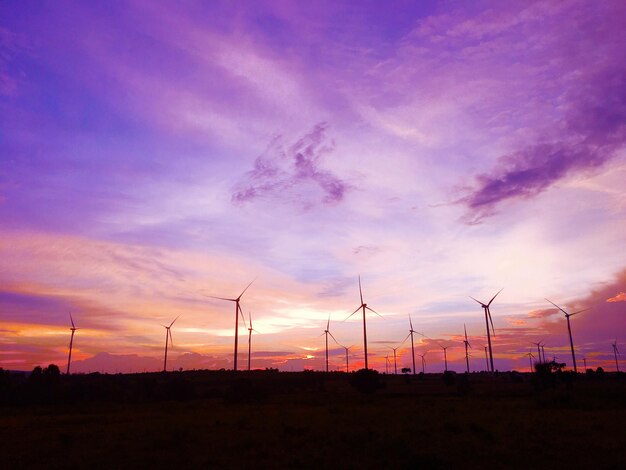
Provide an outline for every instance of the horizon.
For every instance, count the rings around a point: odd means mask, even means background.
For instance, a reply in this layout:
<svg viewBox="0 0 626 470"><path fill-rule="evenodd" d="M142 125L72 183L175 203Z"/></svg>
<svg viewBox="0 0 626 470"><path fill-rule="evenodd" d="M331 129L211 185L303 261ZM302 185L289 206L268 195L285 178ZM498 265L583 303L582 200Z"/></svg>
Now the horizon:
<svg viewBox="0 0 626 470"><path fill-rule="evenodd" d="M167 369L232 369L234 332L233 303L208 297L235 298L252 281L241 302L242 314L253 319L252 369L277 368L282 371L325 368L324 330L330 314L330 331L350 352L350 370L364 367L361 312L347 318L359 303L359 275L365 303L383 317L367 314L368 356L372 370L385 371L385 357L408 336L410 315L416 332L416 372L422 371L419 355L426 353L426 373L444 369L443 346L448 348L448 369L465 371L464 324L471 344L471 371L484 370L485 320L483 310L471 297L486 302L503 289L491 305L495 369L527 372L534 342L544 341L546 356L572 366L566 319L549 301L571 312L589 308L570 320L578 367L615 369L612 342L626 342L626 56L626 3L544 2L315 2L308 4L267 0L252 4L191 2L174 7L166 2L129 1L112 4L8 2L0 4L0 341L0 368L19 371L55 363L65 371L70 337L70 311L77 328L73 341L72 372L125 372L163 365L163 326L175 319ZM329 339L330 369L345 369L345 349ZM247 329L240 320L238 369L247 368ZM398 348L398 369L411 366L410 340Z"/></svg>

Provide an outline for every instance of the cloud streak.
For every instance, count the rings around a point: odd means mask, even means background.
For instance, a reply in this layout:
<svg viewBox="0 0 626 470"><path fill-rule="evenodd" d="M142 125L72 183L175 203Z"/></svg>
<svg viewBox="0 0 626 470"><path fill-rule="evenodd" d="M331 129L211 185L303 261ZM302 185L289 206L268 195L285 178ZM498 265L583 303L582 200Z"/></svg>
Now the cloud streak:
<svg viewBox="0 0 626 470"><path fill-rule="evenodd" d="M544 70L532 77L540 88L551 91L545 98L553 101L556 118L549 122L539 118L533 135L528 137L518 148L499 157L491 170L476 176L474 187L459 201L469 209L464 220L469 223L477 223L496 212L501 204L508 200L528 199L538 195L564 178L594 170L616 156L626 143L626 57L618 51L626 39L623 28L616 23L599 18L597 8L587 12L591 18L583 18L572 11L558 12L579 27L573 28L583 39L578 41L579 52L588 58L584 62L565 49L570 47L572 24L563 22L568 26L549 33L534 32L535 36L543 42L561 42L565 44L548 51L540 51L539 56L528 60L535 61L539 58L549 62L543 66ZM536 28L536 21L542 18L535 18L526 25ZM597 43L600 36L603 43ZM558 95L555 89L563 91Z"/></svg>
<svg viewBox="0 0 626 470"><path fill-rule="evenodd" d="M286 146L282 136L274 137L265 152L256 158L253 170L249 171L237 185L232 196L233 203L240 204L263 198L286 201L296 201L305 208L320 204L335 204L342 201L348 188L347 184L329 171L323 169L321 165L323 158L335 151L335 144L326 137L328 125L323 122L314 126L311 131L303 136L292 145Z"/></svg>

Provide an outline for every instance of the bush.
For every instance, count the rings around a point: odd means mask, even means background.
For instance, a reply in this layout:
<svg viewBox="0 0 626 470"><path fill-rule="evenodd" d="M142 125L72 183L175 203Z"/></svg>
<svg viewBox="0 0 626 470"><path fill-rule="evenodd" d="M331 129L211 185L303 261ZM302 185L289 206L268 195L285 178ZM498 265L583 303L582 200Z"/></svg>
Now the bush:
<svg viewBox="0 0 626 470"><path fill-rule="evenodd" d="M349 379L350 385L360 392L366 394L370 394L383 387L379 374L376 370L368 369L359 369L356 373L352 374Z"/></svg>

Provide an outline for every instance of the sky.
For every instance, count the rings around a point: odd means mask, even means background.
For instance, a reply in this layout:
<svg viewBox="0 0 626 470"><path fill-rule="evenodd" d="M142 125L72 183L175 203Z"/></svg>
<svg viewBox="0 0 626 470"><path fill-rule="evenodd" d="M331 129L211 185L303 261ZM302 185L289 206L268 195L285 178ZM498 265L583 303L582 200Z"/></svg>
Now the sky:
<svg viewBox="0 0 626 470"><path fill-rule="evenodd" d="M72 371L136 372L162 369L165 329L175 318L167 369L232 369L235 328L235 305L209 296L235 298L254 280L240 301L243 313L253 321L252 368L324 369L324 330L330 317L330 370L344 370L346 346L351 370L364 365L362 315L349 316L360 304L359 275L365 302L381 316L367 312L369 366L383 372L396 347L398 368L411 366L409 314L415 329L415 355L424 355L426 373L444 370L442 347L447 347L449 369L465 370L464 325L471 345L470 369L485 370L486 323L481 306L469 297L485 302L503 288L491 306L495 368L526 371L534 342L544 342L546 355L572 366L565 318L546 298L570 312L589 308L570 320L579 365L615 370L611 342L626 351L626 126L626 3L619 1L386 1L186 1L42 2L7 0L0 7L0 368L19 370L67 362L71 312L77 327L72 354ZM248 325L239 320L239 368L247 368Z"/></svg>

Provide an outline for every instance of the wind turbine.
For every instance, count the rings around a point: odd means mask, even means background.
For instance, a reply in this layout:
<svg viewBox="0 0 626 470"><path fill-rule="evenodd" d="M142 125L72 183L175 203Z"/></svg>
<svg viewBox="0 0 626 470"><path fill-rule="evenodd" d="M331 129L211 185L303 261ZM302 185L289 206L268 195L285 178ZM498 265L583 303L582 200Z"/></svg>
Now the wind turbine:
<svg viewBox="0 0 626 470"><path fill-rule="evenodd" d="M422 368L422 372L424 375L425 371L425 362L426 364L425 357L426 353L422 354L418 354L421 358Z"/></svg>
<svg viewBox="0 0 626 470"><path fill-rule="evenodd" d="M586 357L583 357L583 360L585 371L587 370L587 364Z"/></svg>
<svg viewBox="0 0 626 470"><path fill-rule="evenodd" d="M385 358L386 362L386 373L388 376L389 370L389 355L387 354Z"/></svg>
<svg viewBox="0 0 626 470"><path fill-rule="evenodd" d="M532 360L534 359L534 355L532 353L532 349L530 352L525 354L529 357L529 361L530 373L532 373L533 367Z"/></svg>
<svg viewBox="0 0 626 470"><path fill-rule="evenodd" d="M484 303L470 296L474 300L481 305L484 310L485 316L487 336L488 341L489 353L489 357L491 368L491 372L495 372L493 361L493 357L491 339L489 325L490 322L494 337L495 337L495 330L492 319L490 311L490 306L493 301L499 294L503 289L500 289L486 305Z"/></svg>
<svg viewBox="0 0 626 470"><path fill-rule="evenodd" d="M337 344L341 346L336 339L329 330L330 316L331 315L329 315L326 328L322 334L323 335L325 335L325 344L326 348L325 350L326 368L326 372L329 372L329 366L328 345L328 335L330 335Z"/></svg>
<svg viewBox="0 0 626 470"><path fill-rule="evenodd" d="M541 353L543 357L542 361L545 363L546 361L547 363L545 356L545 345L542 344L541 347ZM541 361L541 358L540 359Z"/></svg>
<svg viewBox="0 0 626 470"><path fill-rule="evenodd" d="M169 326L161 325L166 329L165 348L164 361L164 365L163 372L166 372L167 359L168 347L168 339L169 341L171 346L173 347L173 343L171 331L171 328L174 323L179 317L181 315L179 315L171 322Z"/></svg>
<svg viewBox="0 0 626 470"><path fill-rule="evenodd" d="M399 349L399 346L395 348L391 347L389 348L393 350L394 364L394 375L397 375L397 349Z"/></svg>
<svg viewBox="0 0 626 470"><path fill-rule="evenodd" d="M235 331L234 354L234 359L233 370L237 372L238 348L238 333L239 329L238 322L240 313L245 324L245 320L240 305L240 300L243 295L252 284L254 280L248 284L248 285L241 293L237 298L227 298L212 296L206 296L208 297L216 299L235 302Z"/></svg>
<svg viewBox="0 0 626 470"><path fill-rule="evenodd" d="M486 363L486 370L489 371L489 364L487 346L483 345L481 346L484 348Z"/></svg>
<svg viewBox="0 0 626 470"><path fill-rule="evenodd" d="M349 349L353 347L353 345L352 345L349 347L341 346L345 349L346 359L346 373L349 373Z"/></svg>
<svg viewBox="0 0 626 470"><path fill-rule="evenodd" d="M471 345L468 340L466 328L466 326L464 323L464 332L465 338L463 342L465 347L465 354L467 370L468 375L470 373L469 358L469 353L468 348L471 348Z"/></svg>
<svg viewBox="0 0 626 470"><path fill-rule="evenodd" d="M409 336L408 334L407 336L402 343L403 344L409 337L410 335L411 340L412 358L413 371L413 375L417 374L416 373L415 362L414 341L413 334L416 333L421 335L424 336L423 334L418 332L413 329L412 320L410 314L409 315L410 325Z"/></svg>
<svg viewBox="0 0 626 470"><path fill-rule="evenodd" d="M544 299L546 300L558 309L565 314L567 322L568 331L570 344L573 363L574 371L577 372L577 368L574 347L572 337L570 322L570 317L590 309L587 308L573 313L569 313L548 299Z"/></svg>
<svg viewBox="0 0 626 470"><path fill-rule="evenodd" d="M447 351L448 347L440 346L443 349L444 353L445 368L445 372L447 372L448 371L447 366Z"/></svg>
<svg viewBox="0 0 626 470"><path fill-rule="evenodd" d="M615 340L613 344L612 342L612 346L614 354L615 359L616 367L617 372L620 372L619 368L618 357L616 356L620 355L621 357L621 355L617 347L617 341Z"/></svg>
<svg viewBox="0 0 626 470"><path fill-rule="evenodd" d="M362 309L363 317L363 332L364 342L365 364L365 369L368 369L368 359L367 344L366 321L366 309L369 310L382 318L383 318L379 313L367 306L367 305L363 300L361 284L360 275L359 278L359 289L361 304L352 314L343 321L346 321L353 315Z"/></svg>
<svg viewBox="0 0 626 470"><path fill-rule="evenodd" d="M540 348L544 347L543 346L541 341L538 342L531 342L531 344L533 344L537 346L538 353L539 357L539 362L545 362L546 361L542 361L542 353Z"/></svg>
<svg viewBox="0 0 626 470"><path fill-rule="evenodd" d="M254 331L258 333L259 333L258 330L254 329L252 325L251 314L249 311L249 325L247 328L249 332L248 345L248 371L252 370L251 369L251 340L252 332ZM245 324L245 320L244 318L244 322Z"/></svg>
<svg viewBox="0 0 626 470"><path fill-rule="evenodd" d="M70 373L70 369L72 350L73 344L73 340L75 332L78 328L76 328L72 317L71 312L69 313L71 324L72 325L70 329L71 333L71 336L69 346L69 351L67 368L66 373L68 376Z"/></svg>

